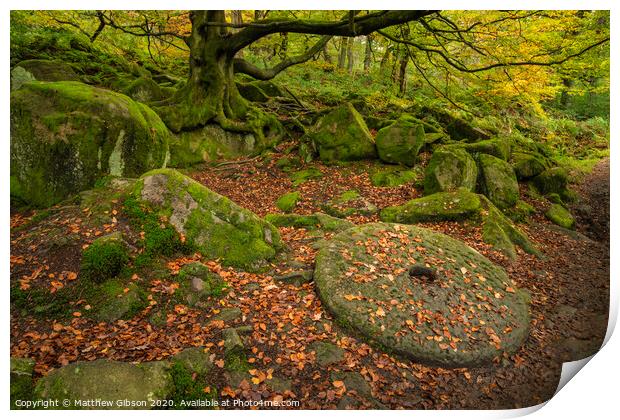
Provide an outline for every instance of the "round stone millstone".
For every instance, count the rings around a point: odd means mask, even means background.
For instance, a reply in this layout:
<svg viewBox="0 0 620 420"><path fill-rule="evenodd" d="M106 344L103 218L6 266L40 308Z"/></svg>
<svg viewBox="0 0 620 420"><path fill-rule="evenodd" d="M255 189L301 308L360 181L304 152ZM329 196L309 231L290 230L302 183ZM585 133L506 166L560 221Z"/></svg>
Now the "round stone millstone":
<svg viewBox="0 0 620 420"><path fill-rule="evenodd" d="M513 286L504 270L462 242L431 230L407 225L384 223L373 223L349 229L335 236L318 254L314 278L321 300L340 322L357 332L367 339L416 362L445 367L479 366L489 362L504 352L515 353L527 336L529 323L529 308L527 295Z"/></svg>

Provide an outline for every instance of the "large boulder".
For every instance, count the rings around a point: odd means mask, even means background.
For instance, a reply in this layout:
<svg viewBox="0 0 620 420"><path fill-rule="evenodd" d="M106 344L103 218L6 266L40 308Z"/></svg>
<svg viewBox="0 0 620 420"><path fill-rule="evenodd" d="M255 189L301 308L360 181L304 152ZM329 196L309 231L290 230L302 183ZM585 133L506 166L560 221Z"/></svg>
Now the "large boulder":
<svg viewBox="0 0 620 420"><path fill-rule="evenodd" d="M123 362L103 359L87 362L76 362L54 370L37 382L34 394L36 399L56 399L60 401L67 401L68 405L61 407L67 409L142 409L161 408L160 401L171 398L180 389L188 385L178 381L186 378L175 377L175 366L180 367L190 375L199 375L203 377L213 368L208 355L202 348L188 348L166 360L140 363Z"/></svg>
<svg viewBox="0 0 620 420"><path fill-rule="evenodd" d="M465 244L442 234L427 229L395 224L375 223L352 228L335 236L317 255L314 280L322 301L336 319L373 343L417 362L446 367L478 366L491 363L493 359L505 353L515 353L527 337L529 324L527 296L517 289L504 270Z"/></svg>
<svg viewBox="0 0 620 420"><path fill-rule="evenodd" d="M482 189L483 193L489 198L491 202L501 209L509 208L515 205L519 198L519 187L515 173L511 165L501 159L491 155L484 154L480 154L478 158L480 169Z"/></svg>
<svg viewBox="0 0 620 420"><path fill-rule="evenodd" d="M35 362L34 360L25 358L18 358L10 357L10 393L11 409L22 409L21 402L19 403L16 401L28 401L32 400L33 386L33 378Z"/></svg>
<svg viewBox="0 0 620 420"><path fill-rule="evenodd" d="M11 142L10 146L11 166L11 196L37 206L46 207L81 191L91 188L99 178L106 175L136 177L148 170L165 166L168 150L169 131L159 117L150 108L123 95L77 82L30 82L11 93Z"/></svg>
<svg viewBox="0 0 620 420"><path fill-rule="evenodd" d="M556 193L561 196L566 193L568 182L568 174L567 170L561 167L556 167L545 170L533 179L533 182L536 187L541 193L546 194Z"/></svg>
<svg viewBox="0 0 620 420"><path fill-rule="evenodd" d="M523 180L534 177L540 174L548 168L547 158L537 153L519 152L514 152L512 155L512 165L518 179Z"/></svg>
<svg viewBox="0 0 620 420"><path fill-rule="evenodd" d="M75 72L71 65L61 61L41 59L31 59L19 62L14 68L12 72L19 68L23 69L32 75L33 80L49 82L62 81L80 81L79 77Z"/></svg>
<svg viewBox="0 0 620 420"><path fill-rule="evenodd" d="M380 219L385 222L405 223L434 222L452 220L461 220L475 217L479 212L481 208L481 203L477 194L462 189L454 192L441 192L411 200L400 206L393 206L384 208L380 214Z"/></svg>
<svg viewBox="0 0 620 420"><path fill-rule="evenodd" d="M358 112L351 104L347 103L334 109L319 120L313 130L312 137L318 148L320 158L325 162L342 161L348 161L375 158L377 154L374 141L362 117Z"/></svg>
<svg viewBox="0 0 620 420"><path fill-rule="evenodd" d="M137 101L145 103L163 100L166 98L166 94L162 88L150 77L143 76L136 79L125 89L123 93Z"/></svg>
<svg viewBox="0 0 620 420"><path fill-rule="evenodd" d="M476 163L469 153L458 147L442 147L435 150L426 169L424 183L424 188L425 194L431 194L442 191L452 191L461 188L471 191L475 190L478 171Z"/></svg>
<svg viewBox="0 0 620 420"><path fill-rule="evenodd" d="M221 258L224 263L235 266L250 268L260 265L275 256L276 252L282 245L278 229L260 218L250 211L237 205L229 199L212 191L190 178L172 169L161 169L148 172L141 177L132 193L134 198L162 216L167 218L169 222L179 234L192 244L207 258Z"/></svg>
<svg viewBox="0 0 620 420"><path fill-rule="evenodd" d="M388 163L403 164L409 166L414 166L418 153L425 143L425 132L422 124L420 124L414 119L403 116L394 123L378 131L375 140L378 154L380 159Z"/></svg>
<svg viewBox="0 0 620 420"><path fill-rule="evenodd" d="M486 154L491 155L506 161L509 159L511 151L511 144L508 139L494 138L471 143L460 143L457 145L472 154Z"/></svg>
<svg viewBox="0 0 620 420"><path fill-rule="evenodd" d="M564 228L569 229L575 229L575 220L569 211L563 206L559 204L552 204L545 214L548 219L554 223Z"/></svg>

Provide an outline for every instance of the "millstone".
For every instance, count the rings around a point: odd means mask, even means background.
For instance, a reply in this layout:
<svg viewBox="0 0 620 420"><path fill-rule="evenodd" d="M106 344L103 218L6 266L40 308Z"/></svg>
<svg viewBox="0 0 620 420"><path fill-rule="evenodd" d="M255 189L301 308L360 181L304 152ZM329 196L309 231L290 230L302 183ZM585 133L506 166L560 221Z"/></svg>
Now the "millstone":
<svg viewBox="0 0 620 420"><path fill-rule="evenodd" d="M417 362L446 367L477 366L488 363L501 354L516 352L527 336L529 323L528 299L526 293L516 289L504 270L462 242L431 230L408 225L385 223L373 223L349 229L335 236L318 254L314 279L322 301L342 324L349 327L372 343Z"/></svg>

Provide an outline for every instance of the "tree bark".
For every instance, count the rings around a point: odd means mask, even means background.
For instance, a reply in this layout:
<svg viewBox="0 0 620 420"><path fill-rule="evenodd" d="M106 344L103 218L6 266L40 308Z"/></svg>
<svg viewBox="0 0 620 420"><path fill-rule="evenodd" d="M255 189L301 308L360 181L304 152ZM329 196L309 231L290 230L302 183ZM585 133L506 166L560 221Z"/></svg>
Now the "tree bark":
<svg viewBox="0 0 620 420"><path fill-rule="evenodd" d="M341 36L339 52L338 67L340 69L344 69L346 63L347 49L347 38Z"/></svg>
<svg viewBox="0 0 620 420"><path fill-rule="evenodd" d="M354 63L354 56L353 51L354 39L355 38L352 37L348 38L347 47L347 65L348 73L351 74L353 73Z"/></svg>
<svg viewBox="0 0 620 420"><path fill-rule="evenodd" d="M372 55L372 43L373 39L372 35L367 35L366 38L366 42L364 60L364 65L363 67L364 73L368 73L370 69L371 65Z"/></svg>

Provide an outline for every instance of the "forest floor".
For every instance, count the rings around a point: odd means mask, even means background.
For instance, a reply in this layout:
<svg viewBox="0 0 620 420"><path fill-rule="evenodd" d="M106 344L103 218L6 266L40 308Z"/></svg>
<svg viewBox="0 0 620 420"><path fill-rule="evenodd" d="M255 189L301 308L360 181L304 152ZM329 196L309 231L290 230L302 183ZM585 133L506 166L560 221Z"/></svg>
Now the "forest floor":
<svg viewBox="0 0 620 420"><path fill-rule="evenodd" d="M577 188L582 198L573 208L578 220L578 232L567 231L551 224L543 215L548 202L521 195L538 210L527 223L520 226L545 254L541 259L519 251L518 259L512 262L483 242L479 226L465 222L422 224L463 241L506 269L512 280L531 293L531 327L528 339L516 355L499 358L488 367L447 369L426 366L392 356L370 346L337 325L318 299L313 283L296 285L275 281L274 277L300 267L313 267L316 251L306 229L280 228L288 256L275 262L269 273L257 274L221 267L215 262L209 262L230 285L227 294L212 302L208 309L165 307L167 321L162 327L150 324L148 315L165 301L164 294L182 264L201 257L183 257L166 261L170 278L145 278L140 280L150 285L154 303L130 320L104 324L87 318L84 302L77 302L73 319L48 319L11 312L11 356L35 358L38 376L69 362L105 358L128 361L159 360L190 346L207 346L219 368L224 365L223 327L251 326L246 340L249 368L236 374L217 368L211 381L223 397L296 399L304 409L348 408L471 409L515 408L536 405L550 398L558 385L562 361L585 358L599 349L606 331L609 296L609 160L604 160ZM60 273L79 273L81 245L90 241L97 232L80 226L81 215L69 208L19 230L27 222L31 214L11 213L11 282L13 286L28 275L30 287L62 288ZM217 167L210 166L187 172L197 181L262 216L277 211L276 198L294 189L288 175L275 166L279 153L267 161L253 160ZM311 164L323 172L323 178L310 180L296 188L303 196L295 211L306 215L320 210L321 203L353 188L378 207L401 204L422 194L411 184L393 188L373 187L367 175L373 164L363 162L341 167ZM37 226L47 232L77 232L81 242L61 253L49 250L46 237L31 234ZM319 363L312 343L319 341L336 345L331 363ZM240 308L242 316L224 322L218 315L232 308ZM354 224L376 221L376 217L349 218ZM71 281L80 281L73 276L63 275Z"/></svg>

